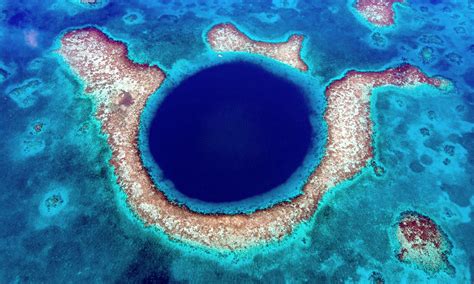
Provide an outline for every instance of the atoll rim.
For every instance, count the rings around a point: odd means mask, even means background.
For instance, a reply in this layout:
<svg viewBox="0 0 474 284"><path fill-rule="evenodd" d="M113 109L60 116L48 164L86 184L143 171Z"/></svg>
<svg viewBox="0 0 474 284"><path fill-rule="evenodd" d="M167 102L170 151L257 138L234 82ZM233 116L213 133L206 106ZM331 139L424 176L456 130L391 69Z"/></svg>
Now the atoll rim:
<svg viewBox="0 0 474 284"><path fill-rule="evenodd" d="M143 163L137 143L141 115L148 99L162 83L165 78L159 68L136 64L127 57L127 50L123 43L112 40L99 30L89 28L70 32L63 37L60 52L72 67L87 83L86 92L93 96L99 105L96 116L103 122L103 130L108 136L108 141L112 151L111 163L114 167L120 184L126 193L128 203L145 224L156 226L167 234L186 242L207 246L212 248L233 250L251 247L282 239L293 231L297 226L311 217L315 211L321 198L327 190L359 173L373 156L372 149L372 122L370 118L370 96L373 88L388 85L407 88L419 85L429 85L440 88L446 86L446 81L439 78L430 78L415 67L407 64L377 72L364 72L348 71L343 78L332 82L325 90L327 105L324 113L328 134L324 156L304 186L302 193L288 202L279 203L269 208L256 211L248 215L238 214L233 215L221 214L208 215L192 211L186 206L177 204L167 199L163 193L157 189Z"/></svg>

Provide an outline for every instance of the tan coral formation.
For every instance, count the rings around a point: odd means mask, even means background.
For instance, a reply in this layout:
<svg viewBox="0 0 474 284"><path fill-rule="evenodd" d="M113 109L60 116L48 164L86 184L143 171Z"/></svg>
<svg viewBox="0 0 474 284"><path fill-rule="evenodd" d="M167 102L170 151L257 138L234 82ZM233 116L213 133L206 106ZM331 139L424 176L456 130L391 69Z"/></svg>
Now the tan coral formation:
<svg viewBox="0 0 474 284"><path fill-rule="evenodd" d="M452 245L449 239L442 229L429 217L414 211L408 211L402 213L399 221L397 225L396 236L400 246L400 250L397 256L400 261L408 263L413 263L422 269L429 273L435 273L444 271L451 275L455 274L455 270L449 261L448 257L452 254Z"/></svg>
<svg viewBox="0 0 474 284"><path fill-rule="evenodd" d="M257 41L251 39L231 24L227 23L215 25L207 34L207 40L213 50L217 52L245 52L257 54L272 58L302 71L307 71L308 67L301 57L302 42L304 38L300 35L293 35L285 42L274 43Z"/></svg>
<svg viewBox="0 0 474 284"><path fill-rule="evenodd" d="M160 86L165 77L158 67L150 67L131 62L127 57L127 50L124 44L110 39L97 29L88 28L69 32L62 38L60 52L71 67L85 82L87 92L98 105L97 116L102 124L102 129L108 136L108 141L113 153L111 161L120 184L127 196L127 201L130 207L147 226L154 226L164 231L169 236L193 244L198 244L219 249L240 249L280 239L292 232L298 224L308 219L313 215L322 196L329 188L357 174L372 157L372 123L369 117L370 97L372 88L384 85L412 86L424 83L440 86L441 80L428 78L416 68L408 65L379 72L348 72L342 79L334 81L327 89L326 94L328 103L324 118L328 125L327 153L304 187L302 194L289 202L284 202L267 209L257 211L247 215L242 214L230 215L221 214L207 215L191 211L184 206L179 206L170 202L155 186L142 162L137 142L141 113L149 96ZM214 43L219 46L219 36Z"/></svg>
<svg viewBox="0 0 474 284"><path fill-rule="evenodd" d="M393 6L396 3L405 3L405 0L356 0L355 7L359 14L366 20L373 25L377 27L386 27L391 26L395 24L395 19L394 21L395 14Z"/></svg>

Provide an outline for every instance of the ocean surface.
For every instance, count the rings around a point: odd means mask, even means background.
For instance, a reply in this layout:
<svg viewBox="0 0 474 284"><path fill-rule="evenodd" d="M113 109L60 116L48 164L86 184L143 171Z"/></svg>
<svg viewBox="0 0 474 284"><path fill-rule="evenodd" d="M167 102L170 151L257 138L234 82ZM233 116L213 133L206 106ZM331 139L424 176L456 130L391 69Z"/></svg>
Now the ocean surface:
<svg viewBox="0 0 474 284"><path fill-rule="evenodd" d="M386 283L472 283L474 264L474 5L473 0L453 1L413 1L395 5L395 26L387 28L374 28L357 15L352 1L243 0L239 1L100 1L96 4L57 0L53 1L0 1L0 204L0 283L303 283L375 283L380 275ZM325 103L324 88L350 70L375 71L405 63L417 66L424 72L449 79L455 88L447 94L431 93L422 89L379 88L373 95L371 117L375 123L373 141L376 160L386 171L378 177L369 165L354 178L339 185L324 196L314 217L296 235L251 254L228 253L217 254L170 240L161 232L144 227L128 207L109 161L112 154L95 113L95 104L85 93L83 83L56 52L61 36L69 30L93 25L128 46L130 58L135 62L157 65L167 73L168 80L143 113L144 125L139 138L144 161L156 181L167 185L167 194L197 211L216 212L249 212L295 196L307 176L320 160L326 136L324 124L321 120ZM304 76L268 59L261 59L268 73L262 74L262 69L247 71L264 82L274 80L280 86L274 94L275 107L258 112L254 107L268 104L267 97L254 97L252 91L244 89L226 98L245 110L239 113L224 112L209 116L198 116L220 102L212 92L194 103L199 108L174 110L173 97L178 98L181 83L201 72L226 72L221 65L200 71L210 50L204 36L214 24L232 22L253 39L272 42L285 41L293 33L304 34L302 57L310 69ZM449 260L456 270L453 276L443 271L431 273L397 259L394 228L401 212L412 210L431 217L446 234L453 247ZM219 161L189 160L196 149L188 146L203 137L183 130L206 119L212 125L206 137L214 142L211 153L220 150ZM235 146L251 153L266 153L260 161L260 172L248 169L251 162ZM216 87L228 90L236 79L227 77L217 81ZM235 126L223 141L219 130L224 122ZM285 88L293 89L302 96L285 98ZM195 182L212 187L212 191L196 191ZM204 79L189 88L208 88L210 83ZM248 125L240 126L235 117L248 115ZM275 120L283 109L293 120ZM244 178L224 170L236 166ZM251 130L266 137L254 141ZM255 68L239 61L236 68ZM189 167L197 167L207 172L189 172ZM280 142L266 146L268 137ZM182 174L198 174L199 180ZM218 186L231 179L232 185ZM316 87L308 91L309 81ZM212 169L199 163L211 163ZM280 139L287 134L293 139ZM270 155L277 150L281 156Z"/></svg>

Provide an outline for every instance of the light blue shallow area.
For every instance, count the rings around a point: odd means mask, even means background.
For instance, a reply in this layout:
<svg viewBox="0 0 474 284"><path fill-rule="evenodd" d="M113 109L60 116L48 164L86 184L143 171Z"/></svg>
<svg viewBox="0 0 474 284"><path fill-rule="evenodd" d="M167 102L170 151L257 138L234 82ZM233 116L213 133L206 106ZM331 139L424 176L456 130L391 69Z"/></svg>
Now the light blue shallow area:
<svg viewBox="0 0 474 284"><path fill-rule="evenodd" d="M124 282L249 283L257 282L368 283L373 272L379 272L387 283L470 283L474 268L473 219L474 191L474 86L469 85L470 68L474 65L474 4L469 1L412 1L407 5L397 7L397 28L375 29L361 22L348 7L352 3L345 1L191 1L139 1L134 3L115 1L92 7L85 6L74 0L0 2L0 138L1 203L0 210L0 283ZM94 114L95 106L84 93L82 83L54 52L58 45L58 35L71 28L92 24L102 28L113 37L127 43L131 58L137 62L156 64L170 74L185 73L211 55L202 35L212 24L230 21L259 40L284 40L293 32L305 34L303 56L310 69L308 73L318 86L326 86L348 69L378 70L404 62L414 64L431 75L441 75L453 81L455 89L447 94L424 88L405 90L386 88L375 91L372 107L376 133L374 137L375 159L387 172L378 178L369 167L354 179L340 185L325 196L314 218L292 237L277 245L271 245L248 254L219 255L200 249L178 245L158 231L147 229L132 214L107 162L111 154ZM399 214L406 210L414 210L429 216L441 226L453 244L453 252L449 259L457 271L453 278L445 273L428 274L415 266L399 262L395 257L397 248L392 230ZM24 37L36 33L36 45L27 44ZM34 79L39 82L13 94L12 89L25 86ZM48 212L47 204L55 204ZM41 131L34 130L41 123Z"/></svg>

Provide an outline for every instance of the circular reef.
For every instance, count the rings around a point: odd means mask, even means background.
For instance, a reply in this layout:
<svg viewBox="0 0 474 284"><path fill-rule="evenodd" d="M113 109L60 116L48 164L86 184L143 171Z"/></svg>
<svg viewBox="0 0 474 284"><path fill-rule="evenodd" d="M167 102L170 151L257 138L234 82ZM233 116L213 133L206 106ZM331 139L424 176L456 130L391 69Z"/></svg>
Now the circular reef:
<svg viewBox="0 0 474 284"><path fill-rule="evenodd" d="M278 76L259 65L244 61L233 61L206 68L188 77L166 92L163 99L157 106L149 104L154 111L147 126L145 147L142 151L147 168L152 168L154 162L159 167L159 175L151 173L155 182L168 198L202 213L237 213L264 208L295 196L301 192L302 181L308 178L320 153L312 153L311 166L302 166L313 144L320 144L321 136L322 117L319 117L319 125L311 122L310 117L314 112L303 88L288 79ZM273 190L281 194L272 194ZM323 147L316 147L320 152ZM148 152L152 159L147 159ZM300 184L293 184L296 179Z"/></svg>
<svg viewBox="0 0 474 284"><path fill-rule="evenodd" d="M451 84L443 78L430 77L414 66L406 64L378 71L349 71L331 82L325 89L326 108L323 115L327 128L327 136L324 155L318 165L304 182L300 194L290 200L247 214L205 214L193 211L187 206L170 201L153 180L143 162L138 140L141 118L149 97L158 90L167 76L159 67L135 63L128 58L128 50L124 43L112 39L96 28L84 28L67 32L61 39L61 45L58 51L76 74L83 80L86 92L96 103L96 115L101 124L112 152L110 162L114 169L118 182L126 195L127 202L133 211L145 224L159 229L170 237L195 245L201 245L215 249L234 250L247 248L282 239L294 231L296 227L313 216L323 195L336 185L353 177L369 164L373 157L372 137L373 125L371 118L371 96L374 89L385 86L408 88L424 85L447 90ZM211 29L207 36L211 49L219 47L218 52L247 50L271 58L275 58L282 63L292 66L291 62L300 62L301 40L290 40L286 42L267 44L245 37L234 29ZM256 80L258 84L262 84L261 80Z"/></svg>

